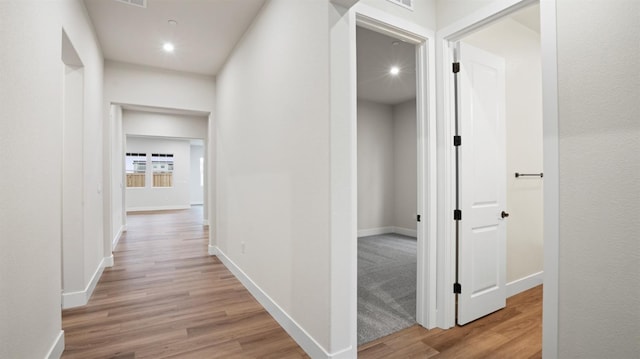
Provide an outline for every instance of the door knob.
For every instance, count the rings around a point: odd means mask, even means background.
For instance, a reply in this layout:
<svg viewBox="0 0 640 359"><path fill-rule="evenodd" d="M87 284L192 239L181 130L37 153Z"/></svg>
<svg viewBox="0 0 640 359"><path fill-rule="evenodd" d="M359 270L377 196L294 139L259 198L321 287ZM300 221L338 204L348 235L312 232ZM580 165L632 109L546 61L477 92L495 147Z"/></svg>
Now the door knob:
<svg viewBox="0 0 640 359"><path fill-rule="evenodd" d="M509 213L508 213L504 211L502 211L501 214L501 218L504 218L502 219L509 217Z"/></svg>

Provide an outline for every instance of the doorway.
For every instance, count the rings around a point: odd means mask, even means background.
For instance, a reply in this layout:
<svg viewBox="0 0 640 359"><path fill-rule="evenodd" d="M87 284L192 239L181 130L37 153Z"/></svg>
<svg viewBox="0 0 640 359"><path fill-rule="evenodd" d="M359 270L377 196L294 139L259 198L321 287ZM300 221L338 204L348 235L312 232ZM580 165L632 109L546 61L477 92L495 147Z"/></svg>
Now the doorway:
<svg viewBox="0 0 640 359"><path fill-rule="evenodd" d="M85 210L84 205L85 196L84 179L85 175L84 158L84 66L64 29L62 35L62 63L64 71L63 84L63 125L62 158L62 187L61 250L62 256L61 260L62 308L69 308L84 305L88 297L85 280L85 255L84 251L86 235L84 225Z"/></svg>
<svg viewBox="0 0 640 359"><path fill-rule="evenodd" d="M357 44L358 102L357 108L358 118L357 130L358 142L357 160L358 169L358 344L363 344L416 324L417 250L417 155L416 54L415 45L359 26L356 31Z"/></svg>
<svg viewBox="0 0 640 359"><path fill-rule="evenodd" d="M112 230L115 235L111 248L115 248L123 232L127 231L127 211L138 211L188 209L193 205L202 206L202 215L201 224L208 225L208 182L207 167L208 139L201 136L208 133L208 114L194 111L169 109L136 105L113 105L111 109L113 127L112 182ZM195 161L190 159L195 156Z"/></svg>
<svg viewBox="0 0 640 359"><path fill-rule="evenodd" d="M539 5L529 2L512 9L509 13L458 34L447 44L454 64L447 79L450 85L450 116L453 144L449 163L454 163L452 202L454 206L453 245L455 256L453 262L455 323L463 325L505 307L506 298L542 284L543 268L543 178L543 112L540 22Z"/></svg>

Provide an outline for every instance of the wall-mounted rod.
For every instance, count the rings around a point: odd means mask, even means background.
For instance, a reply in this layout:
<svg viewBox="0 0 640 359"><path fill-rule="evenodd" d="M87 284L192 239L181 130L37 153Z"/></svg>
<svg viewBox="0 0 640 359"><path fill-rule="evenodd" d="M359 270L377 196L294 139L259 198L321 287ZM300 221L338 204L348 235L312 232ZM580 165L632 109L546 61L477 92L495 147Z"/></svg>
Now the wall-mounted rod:
<svg viewBox="0 0 640 359"><path fill-rule="evenodd" d="M515 175L516 178L523 177L538 177L543 178L543 173L529 174L522 173L516 172Z"/></svg>

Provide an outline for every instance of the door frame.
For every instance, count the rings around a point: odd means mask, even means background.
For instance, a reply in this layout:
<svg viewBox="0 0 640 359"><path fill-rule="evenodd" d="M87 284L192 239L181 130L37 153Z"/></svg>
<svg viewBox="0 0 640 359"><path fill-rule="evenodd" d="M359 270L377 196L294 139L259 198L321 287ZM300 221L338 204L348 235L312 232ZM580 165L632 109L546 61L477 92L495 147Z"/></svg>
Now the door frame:
<svg viewBox="0 0 640 359"><path fill-rule="evenodd" d="M436 155L435 98L435 55L434 32L420 27L363 4L356 4L355 8L355 20L354 29L359 26L415 45L416 59L416 107L417 181L417 212L422 218L417 224L416 322L424 327L430 329L435 327L436 309L435 303L436 295L436 225L437 221L436 210ZM357 82L354 97L357 105ZM357 62L354 56L354 66L357 70ZM353 142L357 143L357 134ZM357 251L354 258L357 262ZM357 117L351 120L357 122Z"/></svg>
<svg viewBox="0 0 640 359"><path fill-rule="evenodd" d="M126 141L127 135L124 131L122 112L128 108L136 108L141 111L154 112L163 112L181 115L200 116L207 119L207 133L201 138L204 142L204 168L203 213L202 224L208 226L214 222L216 210L215 193L215 156L211 156L211 150L215 145L213 133L213 114L208 111L202 111L183 108L171 108L113 101L108 104L108 121L105 125L105 132L108 137L105 157L108 164L104 173L105 193L108 189L107 201L105 200L104 230L105 234L104 243L105 254L113 261L113 252L123 234L127 231L126 208L126 175L125 167ZM120 197L122 207L121 209L122 223L116 223L112 214L114 198ZM208 255L216 255L215 230L209 232ZM111 182L114 174L114 164L117 168L116 173L121 181L118 185ZM122 158L114 158L113 153L115 147L120 147ZM119 139L114 132L113 126L118 126L122 131ZM121 229L115 233L111 230L117 224ZM119 116L115 116L115 112L119 112ZM172 139L181 137L168 137Z"/></svg>
<svg viewBox="0 0 640 359"><path fill-rule="evenodd" d="M425 140L420 146L421 158L424 164L419 170L424 184L419 204L423 220L417 228L425 240L419 246L418 260L428 265L422 265L417 275L425 286L419 289L421 295L417 304L421 309L416 313L418 322L428 328L435 328L436 308L436 207L436 156L435 59L435 32L373 7L358 3L348 9L336 3L330 7L330 164L330 255L331 259L329 304L331 311L329 320L330 332L327 355L337 358L357 357L357 172L357 91L356 26L373 26L378 30L396 37L407 38L422 44L418 50L420 76L418 80L417 115L421 117L420 130Z"/></svg>
<svg viewBox="0 0 640 359"><path fill-rule="evenodd" d="M482 27L535 3L540 3L541 31L541 51L543 106L543 150L545 181L544 192L544 260L543 333L543 357L548 358L556 358L558 354L558 286L559 199L558 148L558 122L556 24L556 0L503 0L497 1L478 11L438 31L436 35L437 47L438 102L437 115L439 127L438 138L438 187L440 195L438 204L438 235L438 256L441 260L438 264L438 308L442 308L438 313L437 323L440 328L449 328L455 326L455 296L452 289L455 272L455 223L452 216L455 205L455 189L453 183L455 172L453 137L453 76L451 76L451 64L453 60L452 43Z"/></svg>

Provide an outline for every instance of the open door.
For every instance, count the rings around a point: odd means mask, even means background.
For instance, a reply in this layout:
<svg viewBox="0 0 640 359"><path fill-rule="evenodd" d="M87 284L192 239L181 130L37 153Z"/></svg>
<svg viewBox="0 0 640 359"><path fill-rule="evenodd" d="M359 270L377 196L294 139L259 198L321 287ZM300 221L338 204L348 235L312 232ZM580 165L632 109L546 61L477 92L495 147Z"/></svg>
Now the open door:
<svg viewBox="0 0 640 359"><path fill-rule="evenodd" d="M458 304L457 324L462 325L505 307L506 303L506 211L505 95L505 63L503 58L460 42L457 54L459 66L457 91L458 121L461 139L459 148L458 176L459 182L458 201L461 212L458 228Z"/></svg>

